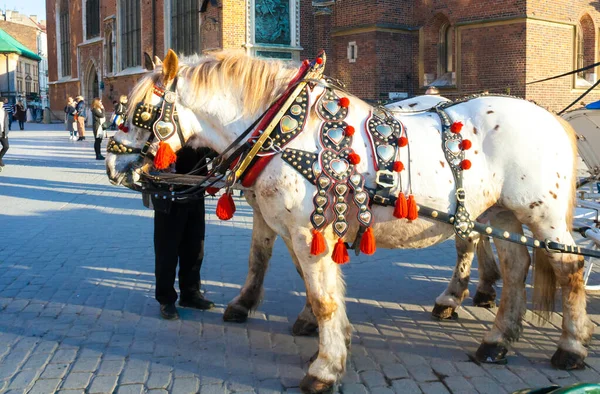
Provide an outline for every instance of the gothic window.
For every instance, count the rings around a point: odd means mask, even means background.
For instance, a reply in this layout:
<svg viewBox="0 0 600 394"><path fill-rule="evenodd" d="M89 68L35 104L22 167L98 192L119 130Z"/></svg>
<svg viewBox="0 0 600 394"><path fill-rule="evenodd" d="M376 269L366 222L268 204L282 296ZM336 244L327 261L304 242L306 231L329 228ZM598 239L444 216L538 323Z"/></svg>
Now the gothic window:
<svg viewBox="0 0 600 394"><path fill-rule="evenodd" d="M439 41L439 49L438 60L439 68L438 73L440 76L447 73L451 73L453 70L453 33L451 25L446 23L442 27L440 30Z"/></svg>
<svg viewBox="0 0 600 394"><path fill-rule="evenodd" d="M71 75L70 40L70 32L69 9L70 2L67 0L61 0L59 8L59 25L60 45L61 75L64 77Z"/></svg>
<svg viewBox="0 0 600 394"><path fill-rule="evenodd" d="M594 23L590 16L586 14L580 20L576 28L576 68L578 69L593 64L595 61L595 32ZM597 79L596 73L594 69L590 69L588 70L579 72L577 75L577 85L589 85L595 82Z"/></svg>
<svg viewBox="0 0 600 394"><path fill-rule="evenodd" d="M200 47L199 42L199 13L198 0L170 0L171 27L171 48L178 53L186 55L190 55L198 52Z"/></svg>
<svg viewBox="0 0 600 394"><path fill-rule="evenodd" d="M252 16L253 26L248 30L252 36L250 41L253 42L254 50L255 54L262 57L274 57L284 59L298 58L299 52L299 0L254 0L249 2L250 10Z"/></svg>
<svg viewBox="0 0 600 394"><path fill-rule="evenodd" d="M85 2L86 28L86 39L90 39L96 37L100 35L100 0L88 0Z"/></svg>
<svg viewBox="0 0 600 394"><path fill-rule="evenodd" d="M120 46L121 68L124 69L129 67L133 67L141 65L141 41L140 0L120 0Z"/></svg>

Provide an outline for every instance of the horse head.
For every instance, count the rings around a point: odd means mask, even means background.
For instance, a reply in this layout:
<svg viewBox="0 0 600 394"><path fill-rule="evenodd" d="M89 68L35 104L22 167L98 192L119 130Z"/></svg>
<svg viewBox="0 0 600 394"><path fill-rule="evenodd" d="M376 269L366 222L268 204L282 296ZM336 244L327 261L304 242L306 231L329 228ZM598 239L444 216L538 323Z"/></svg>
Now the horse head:
<svg viewBox="0 0 600 394"><path fill-rule="evenodd" d="M252 122L285 88L287 83L297 69L278 61L257 60L239 52L224 51L205 56L193 56L181 59L170 49L162 63L157 57L153 62L146 54L146 68L154 70L137 83L130 94L127 121L109 142L106 163L107 172L110 182L140 191L140 172L157 169L155 157L161 154L160 147L164 146L175 153L194 135L194 145L211 148L220 153L242 133Z"/></svg>

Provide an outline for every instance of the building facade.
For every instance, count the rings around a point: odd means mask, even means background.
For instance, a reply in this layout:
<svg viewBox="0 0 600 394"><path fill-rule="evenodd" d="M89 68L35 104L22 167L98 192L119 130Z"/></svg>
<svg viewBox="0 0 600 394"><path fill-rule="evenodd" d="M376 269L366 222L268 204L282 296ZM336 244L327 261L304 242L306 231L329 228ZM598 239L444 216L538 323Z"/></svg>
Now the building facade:
<svg viewBox="0 0 600 394"><path fill-rule="evenodd" d="M22 68L21 84L25 90L15 92L31 104L40 107L45 107L49 105L48 94L48 77L47 38L45 21L41 20L39 21L36 15L27 16L14 11L6 10L4 16L4 20L0 20L0 28L16 39L31 51L41 57L41 61L34 68L32 63L30 67L32 72L28 76L35 79L35 90L27 91L27 78L25 61ZM34 86L32 81L31 86Z"/></svg>
<svg viewBox="0 0 600 394"><path fill-rule="evenodd" d="M600 26L600 11L587 0L557 0L550 3L542 0L506 0L471 2L454 0L155 0L46 0L49 53L56 53L49 61L51 107L61 111L67 96L83 95L88 101L97 96L109 102L128 92L144 72L144 53L162 58L169 47L184 55L220 48L236 48L256 56L296 60L312 58L321 47L328 53L327 74L343 81L351 92L370 101L396 99L423 93L429 85L437 86L444 96L455 97L485 91L511 94L531 99L552 110L560 110L595 82L597 75L594 70L536 85L526 85L531 81L561 73L598 61L598 33ZM584 100L600 99L600 94L595 91Z"/></svg>

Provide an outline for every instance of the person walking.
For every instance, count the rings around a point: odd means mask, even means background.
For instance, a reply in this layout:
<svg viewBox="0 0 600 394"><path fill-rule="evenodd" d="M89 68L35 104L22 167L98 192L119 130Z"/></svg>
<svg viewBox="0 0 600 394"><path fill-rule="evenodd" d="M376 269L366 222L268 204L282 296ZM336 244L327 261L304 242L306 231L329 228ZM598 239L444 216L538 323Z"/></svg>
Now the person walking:
<svg viewBox="0 0 600 394"><path fill-rule="evenodd" d="M152 203L154 210L154 237L156 292L156 299L159 303L161 316L167 320L174 320L179 319L179 314L175 305L178 296L174 286L177 268L179 263L179 272L180 306L204 310L211 309L215 304L204 297L200 290L201 283L200 272L204 256L205 216L204 196L194 200L187 200L180 202L160 199L151 195ZM184 147L177 152L177 160L175 166L176 173L188 173L202 159L209 150Z"/></svg>
<svg viewBox="0 0 600 394"><path fill-rule="evenodd" d="M3 98L3 108L6 113L8 117L8 130L11 130L12 123L13 121L14 107L11 103L10 105L8 98L4 97L6 98Z"/></svg>
<svg viewBox="0 0 600 394"><path fill-rule="evenodd" d="M74 126L75 120L76 109L75 108L75 102L73 97L69 96L66 105L64 109L65 115L65 126L67 131L69 131L71 140L75 140L77 138L76 135L77 134Z"/></svg>
<svg viewBox="0 0 600 394"><path fill-rule="evenodd" d="M24 126L26 119L26 109L22 101L23 100L19 100L16 105L15 108L15 118L18 122L20 130L24 130Z"/></svg>
<svg viewBox="0 0 600 394"><path fill-rule="evenodd" d="M5 110L4 107L0 107L0 145L2 145L2 149L0 151L0 167L4 167L5 165L2 159L5 155L9 149L9 143L8 138L9 130L9 121L8 114Z"/></svg>
<svg viewBox="0 0 600 394"><path fill-rule="evenodd" d="M93 132L95 141L94 144L94 148L96 155L96 160L104 160L105 158L101 153L101 146L104 135L103 125L105 121L105 111L102 103L100 98L94 98L92 105L91 111L93 116Z"/></svg>
<svg viewBox="0 0 600 394"><path fill-rule="evenodd" d="M77 124L77 132L80 137L76 141L81 141L85 140L85 128L86 112L86 108L83 96L80 95L76 97L76 117L75 117Z"/></svg>
<svg viewBox="0 0 600 394"><path fill-rule="evenodd" d="M116 128L123 122L127 109L128 99L126 95L121 95L119 101L119 102L114 105L114 116L112 124L113 127Z"/></svg>

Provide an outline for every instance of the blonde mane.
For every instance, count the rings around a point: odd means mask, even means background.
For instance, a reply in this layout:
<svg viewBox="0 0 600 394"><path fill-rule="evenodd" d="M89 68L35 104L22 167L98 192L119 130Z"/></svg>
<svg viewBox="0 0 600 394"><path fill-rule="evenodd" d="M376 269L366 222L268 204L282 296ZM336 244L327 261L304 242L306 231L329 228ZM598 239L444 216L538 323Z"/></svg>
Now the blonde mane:
<svg viewBox="0 0 600 394"><path fill-rule="evenodd" d="M180 59L179 78L185 80L186 88L185 100L191 102L198 106L226 88L236 96L240 97L246 115L255 113L271 104L285 89L297 70L296 64L285 63L277 60L265 60L252 57L240 51L218 51L205 56L193 56ZM143 78L134 88L130 94L128 116L132 116L136 105L141 102L150 102L154 84L158 84L163 74L159 71Z"/></svg>

